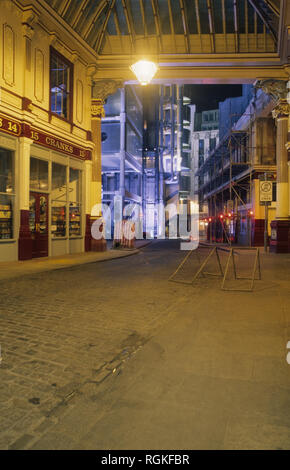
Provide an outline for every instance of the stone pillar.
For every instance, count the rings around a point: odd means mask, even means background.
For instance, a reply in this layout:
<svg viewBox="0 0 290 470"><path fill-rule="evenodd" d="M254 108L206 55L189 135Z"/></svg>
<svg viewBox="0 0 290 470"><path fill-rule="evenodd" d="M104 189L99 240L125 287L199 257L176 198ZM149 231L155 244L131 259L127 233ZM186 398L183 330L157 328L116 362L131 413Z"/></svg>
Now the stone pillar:
<svg viewBox="0 0 290 470"><path fill-rule="evenodd" d="M90 228L92 229L93 224L99 223L101 227L101 218L102 214L101 209L101 186L102 182L101 167L101 118L105 116L103 104L103 100L99 99L92 99L91 106L92 134L92 140L94 144L94 149L92 153L91 178L90 185L90 203L91 207L90 216ZM102 236L99 240L91 236L90 251L106 251L106 241Z"/></svg>
<svg viewBox="0 0 290 470"><path fill-rule="evenodd" d="M276 120L277 131L276 144L277 183L277 191L276 220L272 221L271 226L271 251L278 253L285 253L289 252L289 246L288 241L290 228L289 207L289 189L288 166L288 153L286 148L288 128L288 120L290 109L290 107L286 99L281 99L273 111L273 116Z"/></svg>
<svg viewBox="0 0 290 470"><path fill-rule="evenodd" d="M86 216L85 225L85 250L86 252L91 251L91 223L90 219L91 209L92 208L91 203L91 193L90 195L91 190L92 168L92 161L88 160L86 160L85 165L85 186L86 190L85 195L85 218Z"/></svg>
<svg viewBox="0 0 290 470"><path fill-rule="evenodd" d="M92 140L94 144L94 149L92 153L91 172L91 176L87 175L87 181L90 186L90 190L88 192L87 198L90 209L87 214L85 246L86 251L102 251L106 250L106 241L104 237L98 237L98 240L92 236L92 227L98 225L100 233L103 229L102 223L101 198L101 192L102 178L101 171L102 167L101 160L101 119L105 116L104 105L106 98L111 94L115 93L118 88L122 87L122 82L117 82L113 80L92 81L91 119ZM88 166L86 171L89 171Z"/></svg>
<svg viewBox="0 0 290 470"><path fill-rule="evenodd" d="M287 82L283 80L275 80L270 79L266 80L261 80L257 82L256 87L261 89L272 97L277 102L272 113L273 117L276 121L276 154L277 176L277 191L276 214L276 219L271 222L271 232L270 251L277 253L285 253L289 252L289 245L288 241L290 228L289 207L289 184L287 162L287 151L286 147L287 143L288 121L290 110L290 106L287 100Z"/></svg>
<svg viewBox="0 0 290 470"><path fill-rule="evenodd" d="M32 140L26 137L21 137L19 140L19 198L20 220L18 247L18 256L19 260L26 260L32 258L32 240L29 225L29 201L30 179L30 149L33 142Z"/></svg>
<svg viewBox="0 0 290 470"><path fill-rule="evenodd" d="M273 111L273 116L276 120L277 131L276 138L276 153L277 175L277 201L276 218L280 220L284 219L288 219L289 213L289 195L288 172L288 167L287 163L288 159L288 155L286 147L288 128L288 117L290 108L286 100L281 100Z"/></svg>

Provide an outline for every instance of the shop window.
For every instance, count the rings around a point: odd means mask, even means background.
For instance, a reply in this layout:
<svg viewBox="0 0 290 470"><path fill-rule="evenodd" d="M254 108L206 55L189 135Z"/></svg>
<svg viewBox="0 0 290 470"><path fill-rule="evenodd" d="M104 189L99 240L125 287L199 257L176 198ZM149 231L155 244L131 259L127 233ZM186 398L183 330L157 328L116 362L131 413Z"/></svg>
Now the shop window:
<svg viewBox="0 0 290 470"><path fill-rule="evenodd" d="M13 239L13 211L15 195L14 190L14 177L13 154L12 152L4 149L0 149L0 239Z"/></svg>
<svg viewBox="0 0 290 470"><path fill-rule="evenodd" d="M81 236L81 171L76 169L70 168L69 175L69 232L70 236Z"/></svg>
<svg viewBox="0 0 290 470"><path fill-rule="evenodd" d="M59 164L53 163L52 166L52 173L51 210L51 232L53 237L66 237L66 229L67 199L67 180L66 171L67 167Z"/></svg>
<svg viewBox="0 0 290 470"><path fill-rule="evenodd" d="M51 112L56 114L65 119L70 120L71 118L72 96L72 90L73 76L72 78L73 67L71 63L69 62L55 50L51 49L50 62L50 108Z"/></svg>
<svg viewBox="0 0 290 470"><path fill-rule="evenodd" d="M48 162L34 158L30 158L30 189L32 190L47 191L48 189Z"/></svg>

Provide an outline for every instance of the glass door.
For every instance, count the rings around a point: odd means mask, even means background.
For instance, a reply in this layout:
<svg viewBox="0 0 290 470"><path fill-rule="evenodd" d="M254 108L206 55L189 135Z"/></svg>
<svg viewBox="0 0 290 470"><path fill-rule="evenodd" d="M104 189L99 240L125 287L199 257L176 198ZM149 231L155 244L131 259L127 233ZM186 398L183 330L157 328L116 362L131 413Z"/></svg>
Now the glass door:
<svg viewBox="0 0 290 470"><path fill-rule="evenodd" d="M31 192L30 198L29 222L32 241L32 257L43 257L48 256L48 194L43 194Z"/></svg>

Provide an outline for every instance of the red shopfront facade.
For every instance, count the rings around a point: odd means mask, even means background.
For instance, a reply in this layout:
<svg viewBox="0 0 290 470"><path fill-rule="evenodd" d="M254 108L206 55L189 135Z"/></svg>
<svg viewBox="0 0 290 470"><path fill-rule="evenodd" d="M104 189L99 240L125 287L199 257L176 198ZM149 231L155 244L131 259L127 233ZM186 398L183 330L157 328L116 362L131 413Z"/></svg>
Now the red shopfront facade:
<svg viewBox="0 0 290 470"><path fill-rule="evenodd" d="M13 119L6 115L0 114L0 261L24 260L34 258L48 256L54 256L84 251L88 234L85 206L86 182L86 162L91 160L91 150L83 146L77 145L69 139L65 139L24 122Z"/></svg>

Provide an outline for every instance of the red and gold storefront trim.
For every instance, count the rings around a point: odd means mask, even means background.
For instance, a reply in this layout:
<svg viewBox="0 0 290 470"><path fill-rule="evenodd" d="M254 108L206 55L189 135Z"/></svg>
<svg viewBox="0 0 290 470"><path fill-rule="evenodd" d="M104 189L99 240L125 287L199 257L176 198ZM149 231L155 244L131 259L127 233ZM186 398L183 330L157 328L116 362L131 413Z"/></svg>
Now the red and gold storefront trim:
<svg viewBox="0 0 290 470"><path fill-rule="evenodd" d="M22 123L14 119L9 118L0 114L0 131L18 137L27 137L33 140L34 143L83 160L91 160L92 156L91 151L83 147L77 146L72 142L61 139L54 135L46 133L41 130L26 123Z"/></svg>

